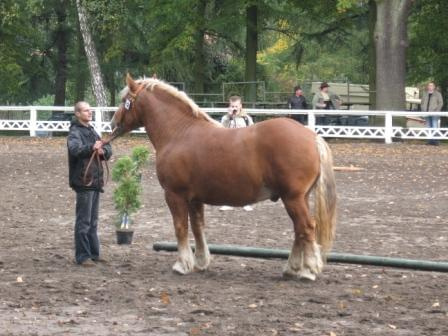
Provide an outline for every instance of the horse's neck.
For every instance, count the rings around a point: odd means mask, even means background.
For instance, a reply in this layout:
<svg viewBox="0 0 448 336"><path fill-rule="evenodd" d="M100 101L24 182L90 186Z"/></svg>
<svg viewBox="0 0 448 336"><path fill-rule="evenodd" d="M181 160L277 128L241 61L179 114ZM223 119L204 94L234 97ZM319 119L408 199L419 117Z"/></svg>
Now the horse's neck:
<svg viewBox="0 0 448 336"><path fill-rule="evenodd" d="M175 138L181 135L197 123L201 121L194 116L189 114L189 111L184 111L183 108L188 108L183 106L180 104L170 104L160 101L151 100L151 106L146 106L145 116L143 121L148 135L156 150L160 150L169 143L175 140Z"/></svg>

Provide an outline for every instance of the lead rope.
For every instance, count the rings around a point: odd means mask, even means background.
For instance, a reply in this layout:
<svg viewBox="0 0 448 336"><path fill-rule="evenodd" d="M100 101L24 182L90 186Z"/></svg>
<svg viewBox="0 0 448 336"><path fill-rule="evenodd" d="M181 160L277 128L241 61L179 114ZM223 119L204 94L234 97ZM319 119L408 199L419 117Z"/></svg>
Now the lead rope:
<svg viewBox="0 0 448 336"><path fill-rule="evenodd" d="M104 186L108 183L110 174L109 168L108 164L106 160L101 161L100 155L98 152L98 150L94 150L91 156L83 176L83 184L86 186L91 186L93 182L93 175L91 178L89 182L87 184L87 176L90 168L95 158L97 162L98 167L102 166L104 171L103 161L106 168L106 180L104 184ZM101 140L103 143L103 145L107 144L112 141L115 137L114 138L111 134L110 138L105 140Z"/></svg>

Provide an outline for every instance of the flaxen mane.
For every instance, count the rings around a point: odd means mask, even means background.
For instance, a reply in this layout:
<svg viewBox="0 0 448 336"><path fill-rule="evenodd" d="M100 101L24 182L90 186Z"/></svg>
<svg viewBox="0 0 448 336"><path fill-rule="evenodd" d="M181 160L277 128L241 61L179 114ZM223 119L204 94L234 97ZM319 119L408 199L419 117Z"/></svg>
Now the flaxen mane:
<svg viewBox="0 0 448 336"><path fill-rule="evenodd" d="M221 126L222 125L212 118L206 113L199 108L195 102L182 91L179 90L175 87L163 81L157 79L151 78L141 78L135 81L139 85L144 85L147 90L152 91L156 87L162 90L171 95L185 104L190 108L191 112L195 117L207 120L207 121L211 122L217 126ZM120 94L122 98L128 94L129 88L125 87Z"/></svg>

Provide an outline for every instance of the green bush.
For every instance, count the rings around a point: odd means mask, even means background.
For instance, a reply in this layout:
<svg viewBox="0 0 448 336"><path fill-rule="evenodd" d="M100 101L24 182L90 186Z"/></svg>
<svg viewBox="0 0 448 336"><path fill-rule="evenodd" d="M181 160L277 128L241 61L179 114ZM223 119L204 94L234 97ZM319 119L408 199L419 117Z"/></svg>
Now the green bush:
<svg viewBox="0 0 448 336"><path fill-rule="evenodd" d="M130 220L129 221L129 216L137 211L141 206L140 198L142 190L140 182L141 182L141 170L149 158L149 150L143 146L138 146L133 149L131 157L125 156L117 160L112 170L112 180L117 183L117 185L113 193L113 198L121 220L118 226L123 229L128 229Z"/></svg>

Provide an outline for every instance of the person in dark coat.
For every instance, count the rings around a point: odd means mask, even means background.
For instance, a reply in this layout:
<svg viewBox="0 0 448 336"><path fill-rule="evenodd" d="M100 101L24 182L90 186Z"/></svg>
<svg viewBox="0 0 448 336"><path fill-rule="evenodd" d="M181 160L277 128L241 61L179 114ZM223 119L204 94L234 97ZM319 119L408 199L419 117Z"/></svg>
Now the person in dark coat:
<svg viewBox="0 0 448 336"><path fill-rule="evenodd" d="M303 95L303 92L300 86L295 86L294 89L294 94L288 101L288 108L291 109L298 109L302 110L308 108L308 103L307 105L306 99ZM291 114L290 117L295 120L303 124L306 124L307 120L307 116L306 115L296 114Z"/></svg>
<svg viewBox="0 0 448 336"><path fill-rule="evenodd" d="M78 102L75 106L75 115L76 119L72 121L67 139L68 156L69 166L69 185L76 193L76 217L74 233L75 243L75 262L80 265L87 267L95 265L95 262L104 261L100 256L98 233L97 235L99 202L100 194L103 190L104 182L102 164L98 164L98 160L93 160L86 174L86 170L91 156L94 151L97 151L101 160L108 160L112 154L112 149L110 144L103 145L99 135L90 124L92 117L92 111L88 102Z"/></svg>

